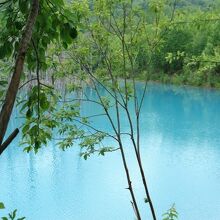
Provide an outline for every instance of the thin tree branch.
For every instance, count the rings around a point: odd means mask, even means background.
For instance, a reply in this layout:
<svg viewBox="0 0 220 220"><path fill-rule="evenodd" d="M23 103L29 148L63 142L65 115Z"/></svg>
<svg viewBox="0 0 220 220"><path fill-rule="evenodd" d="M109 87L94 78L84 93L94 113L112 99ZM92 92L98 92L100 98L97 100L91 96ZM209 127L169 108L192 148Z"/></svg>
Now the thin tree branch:
<svg viewBox="0 0 220 220"><path fill-rule="evenodd" d="M37 80L37 78L33 78L27 81L19 87L19 90L32 81Z"/></svg>
<svg viewBox="0 0 220 220"><path fill-rule="evenodd" d="M8 146L15 138L18 134L19 133L19 129L17 127L11 134L4 142L1 146L0 149L0 156Z"/></svg>

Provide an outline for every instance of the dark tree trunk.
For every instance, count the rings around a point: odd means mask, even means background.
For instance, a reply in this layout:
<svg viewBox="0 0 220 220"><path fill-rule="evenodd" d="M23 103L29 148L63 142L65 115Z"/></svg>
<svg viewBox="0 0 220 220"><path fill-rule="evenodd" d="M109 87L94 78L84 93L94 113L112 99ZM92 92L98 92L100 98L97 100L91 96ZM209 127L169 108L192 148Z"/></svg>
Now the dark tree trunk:
<svg viewBox="0 0 220 220"><path fill-rule="evenodd" d="M32 5L32 7L28 17L25 29L20 42L18 53L15 63L14 71L7 91L5 100L0 113L0 154L5 150L12 140L9 141L8 139L3 143L4 138L8 125L11 115L15 101L19 86L20 82L21 75L23 70L24 62L26 54L29 44L31 40L33 28L38 14L39 6L39 0L33 0ZM15 137L16 135L12 136L11 134L10 137Z"/></svg>

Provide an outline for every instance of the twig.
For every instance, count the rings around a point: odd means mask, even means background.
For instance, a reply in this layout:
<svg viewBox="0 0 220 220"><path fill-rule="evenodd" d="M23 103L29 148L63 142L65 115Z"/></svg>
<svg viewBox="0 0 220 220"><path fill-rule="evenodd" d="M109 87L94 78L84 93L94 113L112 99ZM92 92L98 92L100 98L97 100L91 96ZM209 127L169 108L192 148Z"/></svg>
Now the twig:
<svg viewBox="0 0 220 220"><path fill-rule="evenodd" d="M24 87L24 86L32 81L37 80L37 78L33 78L27 81L19 87L19 90Z"/></svg>

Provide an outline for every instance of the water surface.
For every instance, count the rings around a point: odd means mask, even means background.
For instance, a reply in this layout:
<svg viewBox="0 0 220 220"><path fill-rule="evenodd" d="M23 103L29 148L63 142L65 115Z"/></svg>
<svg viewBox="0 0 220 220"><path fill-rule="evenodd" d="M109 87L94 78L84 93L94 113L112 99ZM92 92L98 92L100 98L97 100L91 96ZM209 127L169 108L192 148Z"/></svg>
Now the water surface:
<svg viewBox="0 0 220 220"><path fill-rule="evenodd" d="M141 117L142 152L143 162L156 211L159 218L174 202L180 215L179 220L220 220L220 92L215 90L178 87L156 84L150 84L144 101L142 119ZM134 216L130 204L130 195L126 189L127 185L119 152L110 153L103 157L94 156L85 161L79 157L80 148L75 147L63 152L56 147L54 142L50 142L48 146L40 151L37 155L23 153L19 145L18 137L0 158L0 200L4 202L7 208L0 216L15 208L19 210L20 216L26 216L28 220L133 220ZM126 151L128 156L136 192L140 201L140 205L147 220L149 210L143 201L143 191L136 167L132 158L133 152L127 141ZM98 109L94 106L84 104L82 111L86 114L97 113ZM98 127L106 130L110 129L109 124L104 122L102 118L97 120ZM21 125L21 120L14 117L10 125L10 130ZM127 121L122 118L124 131L129 130ZM140 94L143 88L141 83L137 89ZM110 142L106 144L112 145L114 143Z"/></svg>

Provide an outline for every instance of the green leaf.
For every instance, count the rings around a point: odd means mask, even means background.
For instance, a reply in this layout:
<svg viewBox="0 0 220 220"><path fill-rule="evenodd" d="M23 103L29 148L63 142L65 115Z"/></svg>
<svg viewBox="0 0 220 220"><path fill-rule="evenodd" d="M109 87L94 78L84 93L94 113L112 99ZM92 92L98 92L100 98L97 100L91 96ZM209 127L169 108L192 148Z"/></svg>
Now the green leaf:
<svg viewBox="0 0 220 220"><path fill-rule="evenodd" d="M0 202L0 209L5 209L4 203Z"/></svg>
<svg viewBox="0 0 220 220"><path fill-rule="evenodd" d="M5 47L4 46L0 46L0 59L6 58L5 57L7 53L7 51Z"/></svg>
<svg viewBox="0 0 220 220"><path fill-rule="evenodd" d="M16 21L14 24L17 29L20 30L22 29L23 25L21 22Z"/></svg>
<svg viewBox="0 0 220 220"><path fill-rule="evenodd" d="M56 4L60 6L63 6L64 5L64 1L62 0L56 0L55 3Z"/></svg>
<svg viewBox="0 0 220 220"><path fill-rule="evenodd" d="M63 24L60 28L60 38L63 40L61 41L68 43L66 44L70 44L72 41L72 39L70 35L70 31L71 27L69 23L67 23Z"/></svg>
<svg viewBox="0 0 220 220"><path fill-rule="evenodd" d="M43 93L42 95L41 93L40 100L40 106L43 110L47 110L49 108L50 104L47 99L46 95Z"/></svg>
<svg viewBox="0 0 220 220"><path fill-rule="evenodd" d="M105 154L105 150L101 149L99 153L100 153L100 155L104 156Z"/></svg>
<svg viewBox="0 0 220 220"><path fill-rule="evenodd" d="M12 215L14 219L16 216L17 209L15 210L14 210Z"/></svg>
<svg viewBox="0 0 220 220"><path fill-rule="evenodd" d="M67 49L68 48L68 44L65 42L62 43L64 48Z"/></svg>
<svg viewBox="0 0 220 220"><path fill-rule="evenodd" d="M20 11L24 14L26 12L27 8L27 2L24 0L19 0L19 7Z"/></svg>
<svg viewBox="0 0 220 220"><path fill-rule="evenodd" d="M23 126L25 127L22 128L22 133L24 134L29 130L30 126L31 125L27 124Z"/></svg>
<svg viewBox="0 0 220 220"><path fill-rule="evenodd" d="M71 38L74 39L77 37L77 32L76 27L75 29L74 27L70 29L69 32Z"/></svg>
<svg viewBox="0 0 220 220"><path fill-rule="evenodd" d="M39 125L35 125L29 130L29 134L34 137L38 132L39 127L37 126Z"/></svg>
<svg viewBox="0 0 220 220"><path fill-rule="evenodd" d="M86 161L88 157L88 155L86 154L84 154L83 157Z"/></svg>
<svg viewBox="0 0 220 220"><path fill-rule="evenodd" d="M25 152L29 153L32 149L32 147L30 146L26 147L22 150Z"/></svg>
<svg viewBox="0 0 220 220"><path fill-rule="evenodd" d="M8 84L8 82L4 80L0 80L0 86L4 86Z"/></svg>
<svg viewBox="0 0 220 220"><path fill-rule="evenodd" d="M26 117L29 118L32 116L33 112L33 111L29 108L27 112L26 113Z"/></svg>

